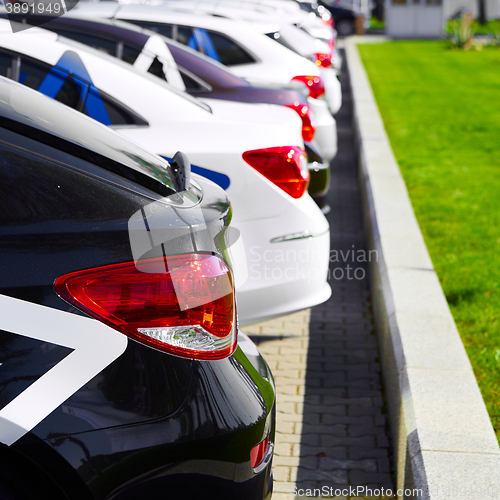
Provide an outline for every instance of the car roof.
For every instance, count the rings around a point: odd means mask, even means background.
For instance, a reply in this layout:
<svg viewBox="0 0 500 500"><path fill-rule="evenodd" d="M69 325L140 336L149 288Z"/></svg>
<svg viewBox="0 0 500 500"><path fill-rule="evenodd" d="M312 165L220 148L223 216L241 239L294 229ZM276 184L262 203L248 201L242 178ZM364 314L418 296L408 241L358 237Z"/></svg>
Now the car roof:
<svg viewBox="0 0 500 500"><path fill-rule="evenodd" d="M190 0L171 0L164 5L177 12L191 13L201 15L210 15L215 17L242 20L254 23L259 23L263 25L262 29L266 30L265 25L274 24L292 24L302 22L307 19L307 14L299 8L297 11L291 11L272 4L248 2L249 1L239 2L235 1L223 2L217 1L201 2ZM271 22L262 20L272 15L276 21Z"/></svg>
<svg viewBox="0 0 500 500"><path fill-rule="evenodd" d="M57 35L47 30L37 27L16 22L14 20L6 19L0 19L0 34L8 34L15 33L21 36L25 35L41 37L47 40L53 40L57 39ZM6 10L4 5L0 5L0 12L7 14Z"/></svg>
<svg viewBox="0 0 500 500"><path fill-rule="evenodd" d="M202 16L173 12L163 5L140 5L128 4L117 7L113 2L105 2L93 3L85 2L77 5L72 13L78 9L80 13L109 16L115 14L122 20L130 20L179 25L212 30L233 39L243 46L254 57L255 61L260 61L272 66L271 59L279 61L280 67L286 66L289 74L293 64L299 72L307 71L303 74L316 74L317 68L312 62L270 39L264 33L274 32L278 30L279 24L271 23L260 26L261 34L255 27L259 24L207 16ZM94 6L99 6L96 10Z"/></svg>
<svg viewBox="0 0 500 500"><path fill-rule="evenodd" d="M118 5L114 2L103 1L96 4L80 3L72 10L72 14L78 15L83 14L88 16L93 14L113 18L126 20L127 18L154 22L153 21L184 25L193 26L225 32L238 32L238 28L245 30L254 30L244 22L237 22L229 19L191 13L177 12L169 8L168 4L154 5L132 4ZM262 23L262 31L272 31L278 23ZM269 29L264 27L269 25Z"/></svg>
<svg viewBox="0 0 500 500"><path fill-rule="evenodd" d="M133 43L137 46L144 46L148 39L154 33L148 32L136 25L122 21L99 18L99 19L83 16L71 17L71 12L67 15L51 19L49 16L35 15L31 15L27 18L27 22L35 20L43 20L44 17L50 19L49 25L43 31L49 30L53 27L57 27L62 29L66 28L74 30L79 30L83 32L91 25L93 32L98 32L107 38L113 39L119 37L123 38L131 43ZM8 15L12 18L15 16ZM16 16L17 18L23 16Z"/></svg>

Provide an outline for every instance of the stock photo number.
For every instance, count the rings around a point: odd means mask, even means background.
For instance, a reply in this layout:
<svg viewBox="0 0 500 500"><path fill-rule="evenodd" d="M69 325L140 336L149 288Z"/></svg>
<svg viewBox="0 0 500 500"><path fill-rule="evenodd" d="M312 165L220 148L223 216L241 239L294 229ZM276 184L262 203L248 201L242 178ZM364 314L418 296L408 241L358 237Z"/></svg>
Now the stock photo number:
<svg viewBox="0 0 500 500"><path fill-rule="evenodd" d="M10 22L12 32L16 33L27 30L34 27L38 27L42 26L46 23L71 11L77 4L79 0L28 0L24 1L14 0L0 0L0 3L4 3L5 11Z"/></svg>
<svg viewBox="0 0 500 500"><path fill-rule="evenodd" d="M34 14L49 15L51 14L58 15L68 12L63 0L52 2L27 2L5 3L5 9L8 14Z"/></svg>

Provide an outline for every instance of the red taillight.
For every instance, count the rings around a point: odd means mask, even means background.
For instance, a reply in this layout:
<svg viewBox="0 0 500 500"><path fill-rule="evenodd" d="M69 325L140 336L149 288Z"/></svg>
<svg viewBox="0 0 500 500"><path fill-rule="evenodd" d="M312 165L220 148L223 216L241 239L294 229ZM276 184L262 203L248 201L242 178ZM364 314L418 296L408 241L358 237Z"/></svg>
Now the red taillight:
<svg viewBox="0 0 500 500"><path fill-rule="evenodd" d="M262 463L266 455L269 445L269 434L267 437L251 450L250 454L252 467L255 468Z"/></svg>
<svg viewBox="0 0 500 500"><path fill-rule="evenodd" d="M332 65L332 56L331 54L323 53L315 53L313 54L316 59L315 64L320 67L327 68L331 67Z"/></svg>
<svg viewBox="0 0 500 500"><path fill-rule="evenodd" d="M292 77L292 81L299 81L306 85L308 89L310 98L317 98L321 96L325 93L324 85L322 80L319 76L305 75L298 76Z"/></svg>
<svg viewBox="0 0 500 500"><path fill-rule="evenodd" d="M137 341L160 350L183 357L199 359L219 359L230 355L236 349L236 334L234 325L234 292L230 268L217 256L202 254L191 254L116 264L66 274L56 280L55 287L58 294L74 306Z"/></svg>
<svg viewBox="0 0 500 500"><path fill-rule="evenodd" d="M309 142L313 140L315 133L315 128L312 122L312 111L310 107L306 104L295 102L292 104L288 104L284 106L292 109L298 113L301 118L302 122L302 137L305 142Z"/></svg>
<svg viewBox="0 0 500 500"><path fill-rule="evenodd" d="M298 147L294 146L280 146L282 147L267 148L259 150L254 150L243 153L243 159L261 174L291 196L296 199L300 198L306 191L309 183L309 172L307 168L307 163L305 151Z"/></svg>
<svg viewBox="0 0 500 500"><path fill-rule="evenodd" d="M333 27L334 24L333 19L330 14L325 12L322 16L321 18L322 20L325 25Z"/></svg>

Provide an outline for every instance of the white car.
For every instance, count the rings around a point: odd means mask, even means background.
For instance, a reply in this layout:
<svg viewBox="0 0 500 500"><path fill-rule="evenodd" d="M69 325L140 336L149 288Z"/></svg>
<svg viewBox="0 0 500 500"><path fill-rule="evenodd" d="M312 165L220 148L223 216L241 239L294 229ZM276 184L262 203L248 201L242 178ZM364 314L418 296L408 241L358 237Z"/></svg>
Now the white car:
<svg viewBox="0 0 500 500"><path fill-rule="evenodd" d="M330 109L333 114L337 113L342 105L340 83L336 77L336 71L332 65L332 50L325 41L312 37L308 32L293 24L293 19L284 19L276 9L258 9L259 3L253 8L247 8L245 3L235 2L217 3L206 1L201 2L184 0L180 1L166 1L164 6L178 11L190 12L197 15L203 15L220 16L237 21L243 21L258 32L268 36L298 54L314 62L319 68L321 77L327 90L327 99ZM276 21L276 25L268 23L271 20Z"/></svg>
<svg viewBox="0 0 500 500"><path fill-rule="evenodd" d="M263 16L267 20L279 22L280 26L292 26L298 28L312 37L328 44L330 55L329 59L334 69L339 73L342 65L342 59L336 47L336 38L337 34L333 26L333 20L329 11L314 2L314 8L304 7L307 3L290 0L219 0L215 2L211 0L155 0L155 4L167 3L175 6L176 9L192 9L191 5L195 4L198 12L204 12L236 19L243 19L242 14L248 18L248 10L254 11L255 15ZM293 49L303 55L299 44ZM229 8L236 10L237 14L232 13L224 12ZM318 56L319 62L325 61L325 56ZM319 54L326 54L322 50Z"/></svg>
<svg viewBox="0 0 500 500"><path fill-rule="evenodd" d="M262 1L244 0L158 0L154 5L167 4L177 9L187 9L199 14L207 13L211 15L215 13L223 17L228 9L239 9L243 11L252 11L257 15L264 15L270 20L284 24L294 25L298 26L312 36L322 40L328 42L335 33L330 23L325 21L314 13L306 12L300 8L299 4L292 0L266 0Z"/></svg>
<svg viewBox="0 0 500 500"><path fill-rule="evenodd" d="M117 20L95 19L84 16L72 16L71 12L60 18L54 19L44 27L59 34L98 49L132 64L137 69L154 74L166 80L169 84L182 91L186 90L183 79L186 78L191 86L198 84L201 89L214 90L212 84L199 79L191 64L191 71L179 68L169 48L174 47L175 57L179 59L179 52L191 61L196 60L204 69L209 65L219 76L222 72L233 78L238 78L229 74L228 68L202 53L158 34L130 23ZM329 164L337 149L335 122L322 102L317 103L316 100L308 99L313 114L310 118L315 129L315 146L310 144L306 148L313 146ZM276 95L279 87L289 88L298 85L300 93L307 97L307 91L302 84L295 82L291 84L267 84L253 85L257 88L272 87ZM294 104L289 95L285 101L277 99L273 101L266 98L261 101L254 99L245 102L266 102L276 104L293 104L295 110L299 113L301 103ZM204 92L195 92L190 93L196 97L211 97ZM226 94L229 100L240 101L241 94L235 93L233 98ZM29 17L37 22L44 19ZM309 122L306 120L303 126L307 128ZM5 15L0 7L0 16ZM305 134L305 140L309 141L307 134ZM315 170L316 165L310 165Z"/></svg>
<svg viewBox="0 0 500 500"><path fill-rule="evenodd" d="M299 26L312 36L323 40L328 43L333 35L335 37L335 31L332 27L333 22L330 13L322 6L317 7L318 11L322 10L321 15L317 15L311 8L306 11L302 7L303 2L298 2L294 0L219 0L215 2L212 0L120 0L120 4L162 5L167 3L182 10L186 5L188 10L192 10L192 6L188 6L190 3L196 5L196 13L201 14L206 13L210 13L212 6L205 11L207 4L215 4L223 9L229 6L234 6L246 10L251 9L257 12L260 12L277 21L283 22ZM222 16L222 12L217 12ZM312 3L314 0L308 0Z"/></svg>
<svg viewBox="0 0 500 500"><path fill-rule="evenodd" d="M193 171L213 180L226 189L234 210L232 225L240 232L241 238L232 248L241 250L234 253L238 306L241 325L285 314L323 302L332 293L326 280L329 254L329 226L321 211L307 193L308 172L302 148L301 121L295 112L281 106L213 102L215 113L206 105L176 91L157 77L139 72L126 63L41 29L32 28L18 33L0 35L1 63L3 74L79 110L103 123L152 152L171 159L178 148L186 153L193 165ZM0 31L5 33L9 21L1 21Z"/></svg>
<svg viewBox="0 0 500 500"><path fill-rule="evenodd" d="M342 61L335 47L335 41L336 33L329 23L320 18L313 12L306 12L300 8L298 3L292 0L267 0L258 2L243 0L165 0L165 5L178 11L190 12L201 15L205 14L212 15L250 22L265 23L272 21L279 24L279 28L273 33L276 39L299 54L311 59L320 67L329 68L333 65L336 72L340 69Z"/></svg>
<svg viewBox="0 0 500 500"><path fill-rule="evenodd" d="M329 48L331 62L335 71L340 72L342 64L342 59L336 47L336 31L332 28L333 22L330 12L323 7L314 2L314 8L303 8L307 3L290 0L220 0L216 1L212 0L155 0L146 2L156 5L166 3L178 10L190 11L200 14L204 13L236 19L258 20L249 16L248 11L252 11L267 20L273 20L281 25L294 26L309 34L310 36L327 44ZM145 3L141 0L122 2L123 3ZM235 13L227 12L231 8ZM324 57L319 61L325 61ZM312 4L314 0L309 0Z"/></svg>
<svg viewBox="0 0 500 500"><path fill-rule="evenodd" d="M260 34L256 29L255 23L237 22L229 19L174 12L164 5L155 6L141 5L120 5L113 2L99 2L97 3L80 3L72 11L72 15L82 14L86 16L113 18L129 21L178 41L198 50L226 65L233 73L251 82L289 83L291 81L299 81L308 87L310 97L315 101L311 106L315 114L324 96L334 109L338 105L339 81L323 82L319 67L312 62L275 42L262 34L273 29L276 25L272 23L259 28ZM332 148L328 151L322 147L325 158L331 159L336 152L336 148ZM322 106L329 106L326 100Z"/></svg>

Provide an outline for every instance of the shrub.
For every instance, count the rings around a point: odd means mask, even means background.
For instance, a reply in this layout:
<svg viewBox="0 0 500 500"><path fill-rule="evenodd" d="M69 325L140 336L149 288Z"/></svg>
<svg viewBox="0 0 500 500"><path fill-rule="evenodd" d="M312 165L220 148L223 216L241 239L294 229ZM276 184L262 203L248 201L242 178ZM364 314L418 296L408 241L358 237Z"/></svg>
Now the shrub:
<svg viewBox="0 0 500 500"><path fill-rule="evenodd" d="M474 19L472 13L463 13L459 19L454 19L450 20L448 25L451 32L451 42L453 47L465 50L469 50L473 45L474 26L473 28Z"/></svg>

